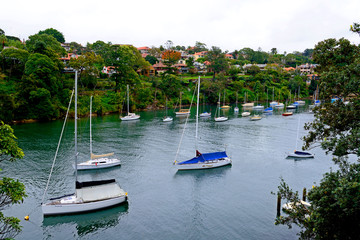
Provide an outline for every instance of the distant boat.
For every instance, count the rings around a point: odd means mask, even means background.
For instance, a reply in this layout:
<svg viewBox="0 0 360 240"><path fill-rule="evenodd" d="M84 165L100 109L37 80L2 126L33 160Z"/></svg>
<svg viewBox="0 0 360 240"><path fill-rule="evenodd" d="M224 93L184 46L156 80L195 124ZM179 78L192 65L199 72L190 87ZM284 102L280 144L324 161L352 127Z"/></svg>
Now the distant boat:
<svg viewBox="0 0 360 240"><path fill-rule="evenodd" d="M273 112L273 108L271 107L269 107L265 109L264 110L265 113L269 113Z"/></svg>
<svg viewBox="0 0 360 240"><path fill-rule="evenodd" d="M236 105L234 109L234 112L237 113L239 112L238 103L238 93L236 93Z"/></svg>
<svg viewBox="0 0 360 240"><path fill-rule="evenodd" d="M242 115L242 117L245 117L250 116L250 112L243 112Z"/></svg>
<svg viewBox="0 0 360 240"><path fill-rule="evenodd" d="M284 116L289 116L293 115L293 112L285 112L281 115Z"/></svg>
<svg viewBox="0 0 360 240"><path fill-rule="evenodd" d="M204 112L200 114L200 117L211 117L211 113L209 112L204 111ZM205 93L204 95L204 110L205 108Z"/></svg>
<svg viewBox="0 0 360 240"><path fill-rule="evenodd" d="M50 180L52 174L50 173L44 193L41 205L42 211L44 216L52 215L75 214L98 210L118 205L127 201L127 194L114 179L96 181L78 182L77 175L77 168L75 168L75 193L66 195L60 197L52 198L46 203L43 203ZM74 155L75 161L75 166L77 166L77 159L78 155L77 148L77 77L77 71L75 71L75 133L74 141L75 145L75 151ZM66 121L68 113L67 111L65 121ZM55 192L59 192L58 188ZM61 142L61 136L59 142ZM68 109L70 108L70 103ZM56 154L54 160L56 159Z"/></svg>
<svg viewBox="0 0 360 240"><path fill-rule="evenodd" d="M284 108L284 104L282 103L278 103L276 106L275 104L275 108L278 109L283 109Z"/></svg>
<svg viewBox="0 0 360 240"><path fill-rule="evenodd" d="M249 120L253 121L257 121L262 119L262 117L258 115L255 115L249 118L251 119Z"/></svg>
<svg viewBox="0 0 360 240"><path fill-rule="evenodd" d="M77 170L86 170L99 169L112 167L117 166L121 164L120 160L116 158L107 158L110 156L114 155L114 153L110 153L99 155L97 155L93 154L92 149L92 99L92 95L90 98L90 121L89 119L90 125L90 160L77 164Z"/></svg>
<svg viewBox="0 0 360 240"><path fill-rule="evenodd" d="M247 96L245 91L244 98L244 104L241 105L245 108L253 108L254 104L253 102L251 103L246 103L247 99Z"/></svg>
<svg viewBox="0 0 360 240"><path fill-rule="evenodd" d="M297 145L299 137L299 131L300 121L300 117L299 115L298 123L297 134L295 144L295 151L293 152L288 153L287 156L289 158L314 158L314 154L311 153L306 151L302 151L296 150L297 149Z"/></svg>
<svg viewBox="0 0 360 240"><path fill-rule="evenodd" d="M141 116L134 113L130 113L129 108L129 85L127 85L127 115L123 117L119 118L123 121L125 121L138 120L140 117Z"/></svg>
<svg viewBox="0 0 360 240"><path fill-rule="evenodd" d="M273 93L272 102L270 102L270 107L274 107L273 108L277 105L278 105L278 102L276 101L274 101L274 87L273 89Z"/></svg>
<svg viewBox="0 0 360 240"><path fill-rule="evenodd" d="M190 109L182 109L182 104L181 106L182 102L182 92L180 92L180 108L178 112L175 112L176 115L186 115L190 114Z"/></svg>
<svg viewBox="0 0 360 240"><path fill-rule="evenodd" d="M177 168L177 170L191 170L208 169L220 167L233 164L232 163L231 158L227 156L226 151L221 152L201 153L197 150L196 151L196 156L192 159L180 162L174 161L174 164ZM195 137L197 142L198 134L198 121L199 105L198 107L199 101L200 81L200 77L199 76L198 84L198 88L197 93L198 91L197 99L198 99L197 103L196 126L196 133Z"/></svg>
<svg viewBox="0 0 360 240"><path fill-rule="evenodd" d="M218 106L216 111L218 112L218 117L216 117L214 118L215 122L223 122L228 120L228 117L222 116L220 116L220 94L219 92L219 97Z"/></svg>
<svg viewBox="0 0 360 240"><path fill-rule="evenodd" d="M166 107L165 105L166 110L166 114L164 118L163 117L163 122L169 122L173 121L173 118L169 116L168 117L167 110L167 97L166 100Z"/></svg>
<svg viewBox="0 0 360 240"><path fill-rule="evenodd" d="M225 89L224 91L224 97L223 106L221 106L221 109L229 109L230 107L230 106L225 104Z"/></svg>

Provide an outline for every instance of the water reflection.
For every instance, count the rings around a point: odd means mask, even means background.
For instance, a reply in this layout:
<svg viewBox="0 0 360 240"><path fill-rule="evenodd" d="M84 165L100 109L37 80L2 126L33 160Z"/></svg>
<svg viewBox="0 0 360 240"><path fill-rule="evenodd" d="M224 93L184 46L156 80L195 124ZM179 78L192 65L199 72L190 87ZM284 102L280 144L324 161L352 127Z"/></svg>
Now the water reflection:
<svg viewBox="0 0 360 240"><path fill-rule="evenodd" d="M203 180L204 178L208 179L209 178L215 178L222 177L231 170L232 165L227 165L222 167L210 169L191 170L187 171L177 171L174 176L174 178L191 177L195 180Z"/></svg>
<svg viewBox="0 0 360 240"><path fill-rule="evenodd" d="M128 213L128 203L126 203L121 205L107 209L99 211L82 214L73 215L55 216L44 217L42 226L44 232L48 237L52 238L57 237L58 232L56 230L59 228L63 229L65 228L70 229L71 227L75 227L78 237L84 236L90 233L115 227L119 224L119 220Z"/></svg>

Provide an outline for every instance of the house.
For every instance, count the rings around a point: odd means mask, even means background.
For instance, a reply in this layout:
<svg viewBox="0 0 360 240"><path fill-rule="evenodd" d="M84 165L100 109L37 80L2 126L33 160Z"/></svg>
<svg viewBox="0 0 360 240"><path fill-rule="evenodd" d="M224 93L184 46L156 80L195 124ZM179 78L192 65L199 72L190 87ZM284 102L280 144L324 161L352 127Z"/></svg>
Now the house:
<svg viewBox="0 0 360 240"><path fill-rule="evenodd" d="M154 68L155 73L164 73L166 70L166 65L164 65L161 61L151 66Z"/></svg>
<svg viewBox="0 0 360 240"><path fill-rule="evenodd" d="M225 58L230 59L234 59L233 55L231 54L225 54Z"/></svg>
<svg viewBox="0 0 360 240"><path fill-rule="evenodd" d="M115 67L113 66L104 66L101 72L108 75L109 76L111 76L114 72L115 74Z"/></svg>
<svg viewBox="0 0 360 240"><path fill-rule="evenodd" d="M203 52L198 52L194 54L193 55L195 61L196 61L200 58L202 58L206 56L207 55L207 51L201 51Z"/></svg>
<svg viewBox="0 0 360 240"><path fill-rule="evenodd" d="M296 67L300 72L300 74L306 75L314 73L314 70L316 66L317 68L317 64L310 64L306 63Z"/></svg>
<svg viewBox="0 0 360 240"><path fill-rule="evenodd" d="M260 68L261 71L264 71L266 66L268 65L266 64L245 64L243 67L243 68L245 71L254 65Z"/></svg>
<svg viewBox="0 0 360 240"><path fill-rule="evenodd" d="M177 69L180 74L184 73L188 73L189 71L189 69L186 64L174 64L172 67L178 68Z"/></svg>
<svg viewBox="0 0 360 240"><path fill-rule="evenodd" d="M61 59L59 60L63 61L64 65L67 66L71 58L76 58L76 59L80 56L74 53L68 53L66 57L59 58Z"/></svg>
<svg viewBox="0 0 360 240"><path fill-rule="evenodd" d="M283 68L284 70L288 72L297 70L293 67L289 67L287 68Z"/></svg>
<svg viewBox="0 0 360 240"><path fill-rule="evenodd" d="M149 49L151 48L144 46L146 47L140 47L136 49L142 54L149 54Z"/></svg>
<svg viewBox="0 0 360 240"><path fill-rule="evenodd" d="M61 43L61 45L67 52L70 51L71 48L69 43Z"/></svg>
<svg viewBox="0 0 360 240"><path fill-rule="evenodd" d="M310 85L311 81L314 80L318 81L320 79L318 75L319 74L308 74L307 77L306 84L309 85Z"/></svg>

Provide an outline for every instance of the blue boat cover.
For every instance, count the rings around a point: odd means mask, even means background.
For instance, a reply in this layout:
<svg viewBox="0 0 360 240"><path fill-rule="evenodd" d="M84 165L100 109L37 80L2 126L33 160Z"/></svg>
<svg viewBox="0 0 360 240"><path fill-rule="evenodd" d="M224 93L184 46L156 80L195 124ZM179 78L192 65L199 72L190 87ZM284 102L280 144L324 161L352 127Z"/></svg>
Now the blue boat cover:
<svg viewBox="0 0 360 240"><path fill-rule="evenodd" d="M311 153L299 151L295 151L295 154L300 155L311 155Z"/></svg>
<svg viewBox="0 0 360 240"><path fill-rule="evenodd" d="M183 164L195 164L200 162L204 162L206 161L219 159L228 157L225 151L224 152L220 152L206 153L201 154L189 160L177 163L180 165Z"/></svg>

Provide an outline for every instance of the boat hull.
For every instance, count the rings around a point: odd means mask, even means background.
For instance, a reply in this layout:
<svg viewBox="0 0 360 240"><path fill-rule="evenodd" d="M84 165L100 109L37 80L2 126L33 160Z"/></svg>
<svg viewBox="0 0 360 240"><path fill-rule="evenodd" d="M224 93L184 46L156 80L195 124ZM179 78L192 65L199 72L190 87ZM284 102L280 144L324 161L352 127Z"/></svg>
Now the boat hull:
<svg viewBox="0 0 360 240"><path fill-rule="evenodd" d="M186 164L176 165L178 170L196 170L207 169L216 168L232 164L232 162L230 158L226 158L223 160L218 160L202 162L190 164Z"/></svg>
<svg viewBox="0 0 360 240"><path fill-rule="evenodd" d="M171 117L167 117L163 119L163 122L169 122L173 121L173 118Z"/></svg>
<svg viewBox="0 0 360 240"><path fill-rule="evenodd" d="M128 121L137 120L141 117L138 115L134 115L136 116L130 116L132 117L127 116L119 118L123 121Z"/></svg>
<svg viewBox="0 0 360 240"><path fill-rule="evenodd" d="M226 117L217 117L219 118L215 118L216 123L217 122L221 122L226 121L229 119Z"/></svg>
<svg viewBox="0 0 360 240"><path fill-rule="evenodd" d="M98 159L96 160L92 160L78 164L77 165L77 170L86 170L99 169L113 167L121 165L121 161L117 159L108 159L106 160Z"/></svg>
<svg viewBox="0 0 360 240"><path fill-rule="evenodd" d="M112 207L118 205L127 201L127 196L122 196L114 198L99 201L83 203L74 203L54 204L50 203L42 204L42 208L43 214L44 216L59 215L72 214L76 214L99 210L102 209Z"/></svg>
<svg viewBox="0 0 360 240"><path fill-rule="evenodd" d="M297 159L304 158L314 158L314 154L309 153L307 154L302 154L290 153L286 156L289 158L299 158Z"/></svg>

